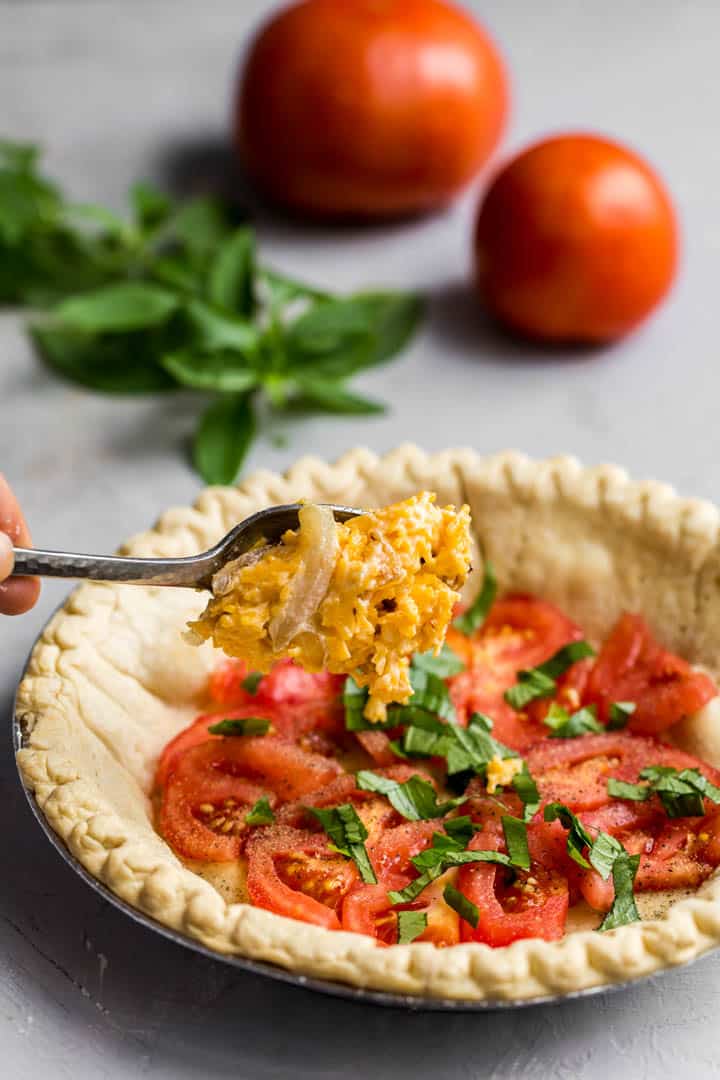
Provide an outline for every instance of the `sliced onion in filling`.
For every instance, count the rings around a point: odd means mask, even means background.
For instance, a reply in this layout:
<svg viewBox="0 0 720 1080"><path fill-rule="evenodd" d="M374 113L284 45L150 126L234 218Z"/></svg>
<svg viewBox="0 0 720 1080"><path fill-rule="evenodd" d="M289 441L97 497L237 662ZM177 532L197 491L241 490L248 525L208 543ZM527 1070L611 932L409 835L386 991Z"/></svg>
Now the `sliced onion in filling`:
<svg viewBox="0 0 720 1080"><path fill-rule="evenodd" d="M283 651L299 633L315 630L312 621L327 593L338 556L338 545L336 525L332 511L327 507L311 504L302 507L299 513L302 559L300 567L290 583L287 599L282 607L269 622L268 631L275 651Z"/></svg>

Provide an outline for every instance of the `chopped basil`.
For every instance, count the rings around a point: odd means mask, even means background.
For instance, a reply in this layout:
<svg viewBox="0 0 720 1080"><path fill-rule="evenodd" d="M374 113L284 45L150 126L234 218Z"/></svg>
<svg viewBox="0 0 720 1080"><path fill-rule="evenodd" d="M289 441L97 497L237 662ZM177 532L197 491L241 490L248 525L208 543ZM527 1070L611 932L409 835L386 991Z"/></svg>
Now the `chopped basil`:
<svg viewBox="0 0 720 1080"><path fill-rule="evenodd" d="M626 853L621 843L615 838L601 830L590 848L590 862L604 880L608 878L613 869L616 860L622 855Z"/></svg>
<svg viewBox="0 0 720 1080"><path fill-rule="evenodd" d="M262 673L258 672L251 672L242 680L242 688L252 695L256 695L260 683L263 677Z"/></svg>
<svg viewBox="0 0 720 1080"><path fill-rule="evenodd" d="M630 856L624 849L614 860L612 870L615 897L611 908L598 928L599 931L607 931L639 920L640 916L635 903L634 892L634 882L640 860L640 854Z"/></svg>
<svg viewBox="0 0 720 1080"><path fill-rule="evenodd" d="M523 761L523 769L512 778L512 786L524 805L523 820L528 823L540 808L540 794L533 778L529 771L527 763Z"/></svg>
<svg viewBox="0 0 720 1080"><path fill-rule="evenodd" d="M422 911L415 911L410 910L397 912L397 927L398 933L397 944L409 944L423 933L427 926L427 914Z"/></svg>
<svg viewBox="0 0 720 1080"><path fill-rule="evenodd" d="M518 671L517 683L505 692L504 697L508 704L517 710L521 710L534 699L550 696L556 689L556 681L568 668L581 659L595 655L594 649L585 641L576 641L563 646L548 660L534 668Z"/></svg>
<svg viewBox="0 0 720 1080"><path fill-rule="evenodd" d="M585 869L594 868L604 880L608 878L617 859L622 855L627 854L619 841L603 831L599 831L597 836L593 838L581 821L565 804L551 803L544 808L544 819L549 822L557 819L568 830L567 845L568 855L580 866ZM586 848L588 852L588 858L583 854Z"/></svg>
<svg viewBox="0 0 720 1080"><path fill-rule="evenodd" d="M394 905L414 901L426 887L449 868L476 862L489 862L511 867L509 856L496 851L469 851L464 849L463 842L443 833L434 833L432 845L410 859L421 875L401 891L391 891L387 894Z"/></svg>
<svg viewBox="0 0 720 1080"><path fill-rule="evenodd" d="M455 712L447 686L442 678L426 668L415 666L414 659L410 669L411 696L406 705L393 704L388 707L386 721L372 722L365 718L364 711L368 695L365 689L359 687L350 676L346 681L343 694L345 710L346 729L350 731L375 730L386 730L401 725L421 723L423 719L441 717L454 720Z"/></svg>
<svg viewBox="0 0 720 1080"><path fill-rule="evenodd" d="M490 761L494 758L517 758L518 754L493 738L490 733L494 722L482 713L473 713L466 729L456 725L447 725L451 740L447 753L447 767L449 775L469 770L479 774L484 774Z"/></svg>
<svg viewBox="0 0 720 1080"><path fill-rule="evenodd" d="M485 560L483 582L479 593L469 608L454 620L453 627L466 636L471 635L482 626L493 603L497 592L497 583L492 564L489 560Z"/></svg>
<svg viewBox="0 0 720 1080"><path fill-rule="evenodd" d="M323 809L312 807L306 807L319 821L331 840L334 850L355 862L363 882L376 885L377 880L365 846L365 841L368 835L367 830L351 804L346 803L329 809Z"/></svg>
<svg viewBox="0 0 720 1080"><path fill-rule="evenodd" d="M275 816L270 806L269 801L267 796L262 796L254 805L244 819L247 825L254 826L272 824L275 820Z"/></svg>
<svg viewBox="0 0 720 1080"><path fill-rule="evenodd" d="M224 719L208 727L210 734L229 736L260 735L266 734L270 727L270 719L258 717L246 717L241 719L230 718Z"/></svg>
<svg viewBox="0 0 720 1080"><path fill-rule="evenodd" d="M404 782L397 782L367 770L360 770L356 776L357 786L362 790L377 792L387 797L392 806L405 818L412 821L428 820L444 816L457 806L466 801L464 795L439 804L435 790L428 781L419 776L413 776Z"/></svg>
<svg viewBox="0 0 720 1080"><path fill-rule="evenodd" d="M526 823L520 819L509 815L503 815L501 821L509 857L512 865L526 870L530 868L530 856L528 846Z"/></svg>
<svg viewBox="0 0 720 1080"><path fill-rule="evenodd" d="M444 824L444 828L447 834L461 846L463 850L466 847L476 830L471 818L467 814L453 818L449 818Z"/></svg>
<svg viewBox="0 0 720 1080"><path fill-rule="evenodd" d="M625 701L619 702L611 703L609 709L609 717L607 726L607 730L619 730L625 727L637 707L634 702Z"/></svg>
<svg viewBox="0 0 720 1080"><path fill-rule="evenodd" d="M436 655L430 652L415 654L412 662L415 668L426 671L442 679L449 678L465 670L465 664L447 644L443 643L440 652Z"/></svg>
<svg viewBox="0 0 720 1080"><path fill-rule="evenodd" d="M597 719L597 710L595 704L582 708L572 714L553 701L543 723L551 729L551 738L573 738L589 733L601 733L605 730L603 726Z"/></svg>
<svg viewBox="0 0 720 1080"><path fill-rule="evenodd" d="M476 905L471 901L461 892L450 884L447 884L443 892L443 897L448 906L457 912L473 929L477 927L479 919L479 911Z"/></svg>
<svg viewBox="0 0 720 1080"><path fill-rule="evenodd" d="M634 801L645 801L653 794L657 794L668 817L673 818L689 816L704 816L705 810L703 799L707 798L716 803L720 803L720 789L709 781L696 769L688 769L678 770L672 767L655 765L644 768L640 773L640 777L648 783L633 784L611 778L607 782L608 794L612 797Z"/></svg>

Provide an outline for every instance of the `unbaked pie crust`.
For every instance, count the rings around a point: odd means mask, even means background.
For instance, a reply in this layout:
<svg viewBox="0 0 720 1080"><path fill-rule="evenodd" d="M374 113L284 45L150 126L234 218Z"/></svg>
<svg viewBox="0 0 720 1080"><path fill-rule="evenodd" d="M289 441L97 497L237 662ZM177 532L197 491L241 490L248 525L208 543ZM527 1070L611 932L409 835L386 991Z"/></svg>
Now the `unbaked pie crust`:
<svg viewBox="0 0 720 1080"><path fill-rule="evenodd" d="M190 591L86 584L77 589L46 627L35 648L16 700L27 743L18 755L20 770L48 822L83 866L121 898L162 923L218 951L268 961L299 973L383 991L457 999L521 999L560 994L636 978L688 961L720 943L720 876L714 875L694 896L677 901L664 916L604 933L577 931L556 944L534 939L495 949L474 942L440 950L425 942L383 948L367 936L324 930L241 903L228 904L212 885L185 867L153 829L149 794L156 760L166 742L194 718L217 653L185 644L180 634L187 620L200 614L205 598ZM315 458L303 458L284 476L260 470L237 488L207 488L194 507L167 511L154 529L125 544L123 554L181 556L207 549L241 519L269 505L307 499L370 507L396 502L424 489L437 492L439 505L470 503L476 538L495 565L501 588L533 592L556 602L596 640L606 635L622 610L641 611L664 645L720 678L720 513L709 503L679 498L669 486L633 482L617 467L584 468L571 457L535 462L513 451L484 458L467 449L427 455L414 446L403 446L382 458L358 448L331 465ZM675 729L676 742L720 767L720 705L717 699ZM480 544L473 564L481 567Z"/></svg>

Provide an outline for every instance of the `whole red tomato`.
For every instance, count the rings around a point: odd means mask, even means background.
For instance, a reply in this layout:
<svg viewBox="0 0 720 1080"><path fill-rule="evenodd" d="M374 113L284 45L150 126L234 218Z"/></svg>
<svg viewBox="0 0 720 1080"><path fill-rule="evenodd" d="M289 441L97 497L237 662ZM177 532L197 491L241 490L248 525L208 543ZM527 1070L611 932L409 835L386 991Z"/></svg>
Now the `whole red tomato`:
<svg viewBox="0 0 720 1080"><path fill-rule="evenodd" d="M548 139L529 148L508 164L494 180L481 206L475 237L477 279L480 292L491 312L511 328L530 337L553 341L600 343L624 335L642 321L667 293L675 275L678 253L678 229L671 200L659 177L645 161L628 149L606 139L588 135L566 135Z"/></svg>
<svg viewBox="0 0 720 1080"><path fill-rule="evenodd" d="M420 212L446 203L475 175L498 142L507 113L507 87L504 66L488 34L471 17L443 0L302 0L283 11L262 29L251 49L239 87L235 116L237 145L249 173L271 198L297 210L324 216L376 217Z"/></svg>

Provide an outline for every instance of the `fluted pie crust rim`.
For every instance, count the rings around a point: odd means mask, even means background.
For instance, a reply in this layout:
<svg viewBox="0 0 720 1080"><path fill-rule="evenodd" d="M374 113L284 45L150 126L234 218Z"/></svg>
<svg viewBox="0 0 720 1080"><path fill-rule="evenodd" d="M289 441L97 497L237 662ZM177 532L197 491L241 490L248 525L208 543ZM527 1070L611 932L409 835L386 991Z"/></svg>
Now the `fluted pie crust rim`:
<svg viewBox="0 0 720 1080"><path fill-rule="evenodd" d="M555 943L531 938L496 950L475 942L439 950L427 942L383 948L366 936L325 930L240 903L230 904L206 881L184 866L152 827L150 790L155 762L164 744L193 718L216 655L208 645L196 650L182 641L179 631L204 606L202 597L188 591L84 583L43 629L17 693L17 711L27 738L18 755L19 770L47 821L82 865L123 900L163 924L219 952L274 963L290 971L370 989L430 997L470 1000L534 998L624 982L688 961L720 944L720 876L715 875L691 897L677 902L663 917L601 933L580 930ZM483 457L466 448L428 454L409 444L383 456L356 448L332 465L313 457L302 458L284 475L259 470L237 487L206 488L193 507L168 510L153 529L130 540L121 551L138 555L182 556L206 549L238 521L269 505L308 499L372 507L394 502L425 489L436 491L439 503L470 504L475 535L476 590L483 551L493 560L501 588L533 592L559 604L593 639L602 639L622 610L641 611L663 644L720 678L720 511L708 502L681 498L666 484L634 482L617 466L585 468L569 456L536 462L514 451ZM720 705L717 699L673 730L678 744L720 767Z"/></svg>

